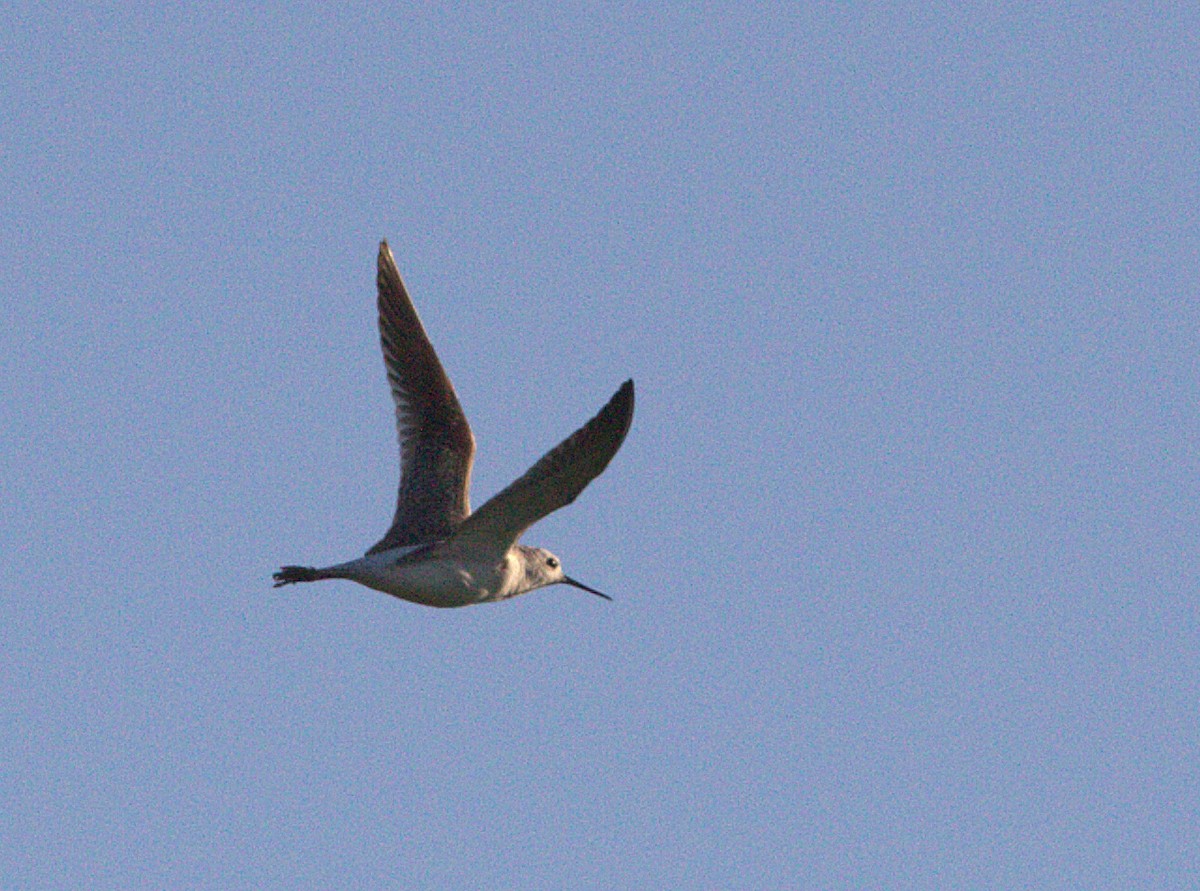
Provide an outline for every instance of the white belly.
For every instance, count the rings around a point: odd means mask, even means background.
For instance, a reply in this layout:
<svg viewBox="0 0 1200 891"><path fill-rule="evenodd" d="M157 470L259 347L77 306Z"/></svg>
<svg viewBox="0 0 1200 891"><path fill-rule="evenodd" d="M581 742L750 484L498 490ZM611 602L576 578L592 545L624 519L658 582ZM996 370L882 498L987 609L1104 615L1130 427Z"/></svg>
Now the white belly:
<svg viewBox="0 0 1200 891"><path fill-rule="evenodd" d="M520 570L516 560L506 556L502 562L480 562L455 560L435 549L432 553L411 559L409 555L421 548L406 547L372 555L331 568L341 577L347 578L374 589L419 604L437 607L457 607L504 599L516 593Z"/></svg>

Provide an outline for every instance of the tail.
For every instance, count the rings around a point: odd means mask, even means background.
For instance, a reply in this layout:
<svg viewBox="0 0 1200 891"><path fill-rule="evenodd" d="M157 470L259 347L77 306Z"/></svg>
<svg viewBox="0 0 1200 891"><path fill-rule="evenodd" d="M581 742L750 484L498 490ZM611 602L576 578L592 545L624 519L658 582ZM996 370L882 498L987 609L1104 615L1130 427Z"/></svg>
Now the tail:
<svg viewBox="0 0 1200 891"><path fill-rule="evenodd" d="M277 572L273 574L276 588L290 584L315 581L329 577L313 567L293 566L284 566Z"/></svg>

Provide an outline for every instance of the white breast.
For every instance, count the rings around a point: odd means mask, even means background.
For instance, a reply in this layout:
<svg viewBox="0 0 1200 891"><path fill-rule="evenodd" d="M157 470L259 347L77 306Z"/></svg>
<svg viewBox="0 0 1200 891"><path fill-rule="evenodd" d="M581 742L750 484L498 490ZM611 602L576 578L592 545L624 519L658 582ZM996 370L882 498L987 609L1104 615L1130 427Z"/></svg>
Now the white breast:
<svg viewBox="0 0 1200 891"><path fill-rule="evenodd" d="M503 599L516 593L520 574L519 562L508 555L501 563L455 559L438 547L418 556L413 554L426 546L396 548L331 568L338 570L338 574L372 588L415 603L439 607L455 607Z"/></svg>

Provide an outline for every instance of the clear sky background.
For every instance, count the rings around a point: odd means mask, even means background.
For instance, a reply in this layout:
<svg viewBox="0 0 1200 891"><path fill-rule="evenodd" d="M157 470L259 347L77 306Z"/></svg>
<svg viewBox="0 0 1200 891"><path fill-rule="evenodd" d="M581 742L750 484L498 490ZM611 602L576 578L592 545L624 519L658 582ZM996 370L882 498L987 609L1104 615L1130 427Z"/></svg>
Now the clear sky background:
<svg viewBox="0 0 1200 891"><path fill-rule="evenodd" d="M1192 4L524 4L490 9L372 5L16 4L0 11L0 557L0 884L7 888L932 888L1185 888L1200 870L1200 352L1200 13ZM374 311L374 257L386 237L479 439L473 502L478 506L594 413L627 376L638 383L637 415L623 451L580 499L527 534L615 603L559 586L493 606L434 611L340 581L272 590L269 574L283 563L330 563L359 556L389 525L399 469Z"/></svg>

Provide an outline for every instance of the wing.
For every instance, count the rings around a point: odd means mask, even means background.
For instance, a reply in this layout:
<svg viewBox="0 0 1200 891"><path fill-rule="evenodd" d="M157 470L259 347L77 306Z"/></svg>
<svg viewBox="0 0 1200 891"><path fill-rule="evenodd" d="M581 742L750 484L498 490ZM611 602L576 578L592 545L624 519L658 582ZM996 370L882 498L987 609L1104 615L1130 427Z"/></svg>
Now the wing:
<svg viewBox="0 0 1200 891"><path fill-rule="evenodd" d="M631 425L634 407L634 385L631 379L625 382L595 417L543 457L525 474L489 500L477 511L464 520L452 539L453 543L466 542L488 546L504 551L517 541L527 528L554 511L574 501L587 485L605 469L622 444Z"/></svg>
<svg viewBox="0 0 1200 891"><path fill-rule="evenodd" d="M469 485L475 447L474 438L451 383L439 361L404 286L386 240L379 248L377 277L379 323L384 361L394 402L400 450L401 475L396 510L390 530L367 554L400 546L418 544L448 537L469 513Z"/></svg>

